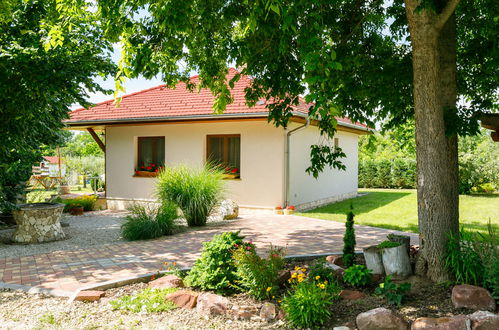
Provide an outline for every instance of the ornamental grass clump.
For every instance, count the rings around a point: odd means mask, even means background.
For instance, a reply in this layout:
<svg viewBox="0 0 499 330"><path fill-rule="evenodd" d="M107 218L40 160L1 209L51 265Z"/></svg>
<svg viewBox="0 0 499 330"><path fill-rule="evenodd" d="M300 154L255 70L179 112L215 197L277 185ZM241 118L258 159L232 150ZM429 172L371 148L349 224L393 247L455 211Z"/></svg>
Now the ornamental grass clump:
<svg viewBox="0 0 499 330"><path fill-rule="evenodd" d="M193 168L182 165L174 167L167 167L163 170L159 172L158 179L157 192L162 202L171 202L177 205L182 211L187 222L188 226L202 226L206 225L207 219L215 206L221 200L223 189L223 174L220 170L213 166L207 166L200 168Z"/></svg>
<svg viewBox="0 0 499 330"><path fill-rule="evenodd" d="M284 252L283 248L270 247L266 258L262 258L257 255L254 244L250 244L240 246L233 252L233 257L237 271L236 274L240 279L236 281L236 286L242 291L246 291L257 299L270 299L275 296L279 288L279 272L283 267L285 263L283 258Z"/></svg>
<svg viewBox="0 0 499 330"><path fill-rule="evenodd" d="M168 202L156 207L150 205L136 204L131 205L127 210L131 213L126 217L126 221L121 228L123 238L127 240L140 240L156 238L165 235L171 235L175 233L177 227L174 220L178 217L176 205Z"/></svg>

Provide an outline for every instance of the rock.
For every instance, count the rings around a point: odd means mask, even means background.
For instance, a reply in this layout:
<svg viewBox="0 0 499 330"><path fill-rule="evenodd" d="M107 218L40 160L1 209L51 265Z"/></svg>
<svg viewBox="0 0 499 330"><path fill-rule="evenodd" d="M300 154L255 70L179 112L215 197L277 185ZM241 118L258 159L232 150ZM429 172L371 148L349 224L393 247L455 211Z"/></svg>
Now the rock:
<svg viewBox="0 0 499 330"><path fill-rule="evenodd" d="M333 330L351 330L349 327L345 326L340 326L338 327L334 327Z"/></svg>
<svg viewBox="0 0 499 330"><path fill-rule="evenodd" d="M278 276L277 281L278 285L281 286L287 282L291 277L291 271L289 270L282 270L278 272Z"/></svg>
<svg viewBox="0 0 499 330"><path fill-rule="evenodd" d="M105 291L89 290L87 291L80 291L73 300L80 301L99 301L101 297L105 296Z"/></svg>
<svg viewBox="0 0 499 330"><path fill-rule="evenodd" d="M465 308L477 310L488 311L494 312L496 308L496 304L495 301L487 290L483 288L476 286L464 284L465 285L458 285L454 286L452 290L452 294L451 298L454 308Z"/></svg>
<svg viewBox="0 0 499 330"><path fill-rule="evenodd" d="M260 316L263 320L270 321L275 319L277 315L277 309L275 304L271 303L266 303L261 307L260 312Z"/></svg>
<svg viewBox="0 0 499 330"><path fill-rule="evenodd" d="M185 290L181 290L169 294L166 296L166 300L168 300L172 302L176 305L181 308L188 309L192 309L197 306L197 301L198 297L196 293L189 291Z"/></svg>
<svg viewBox="0 0 499 330"><path fill-rule="evenodd" d="M362 292L354 290L341 290L339 296L344 299L349 300L356 300L363 299L365 296L366 295Z"/></svg>
<svg viewBox="0 0 499 330"><path fill-rule="evenodd" d="M250 320L250 319L258 314L258 308L254 306L238 306L236 305L232 307L231 312L235 317L236 319L241 320Z"/></svg>
<svg viewBox="0 0 499 330"><path fill-rule="evenodd" d="M471 322L471 330L494 330L499 329L499 315L490 312L484 311L479 311L472 314L468 315L468 317Z"/></svg>
<svg viewBox="0 0 499 330"><path fill-rule="evenodd" d="M331 255L326 257L326 261L332 264L339 265L337 266L343 267L343 256L341 255Z"/></svg>
<svg viewBox="0 0 499 330"><path fill-rule="evenodd" d="M220 205L219 211L221 215L224 220L230 220L235 219L238 217L239 211L239 206L233 201L229 199L225 200L223 200Z"/></svg>
<svg viewBox="0 0 499 330"><path fill-rule="evenodd" d="M284 310L279 308L277 314L277 319L282 321L286 319L285 313Z"/></svg>
<svg viewBox="0 0 499 330"><path fill-rule="evenodd" d="M203 293L198 296L196 310L202 314L211 315L223 315L229 310L230 302L227 298L216 294L210 293Z"/></svg>
<svg viewBox="0 0 499 330"><path fill-rule="evenodd" d="M183 288L184 286L182 279L175 275L168 275L161 277L152 281L147 284L151 288L159 289L172 288Z"/></svg>
<svg viewBox="0 0 499 330"><path fill-rule="evenodd" d="M466 316L462 315L456 315L458 316L435 318L418 318L412 323L411 330L424 330L428 329L441 330L468 330L469 321Z"/></svg>
<svg viewBox="0 0 499 330"><path fill-rule="evenodd" d="M385 308L376 308L360 314L356 318L356 322L358 330L407 330L408 326L407 322L400 317L394 314L392 311Z"/></svg>

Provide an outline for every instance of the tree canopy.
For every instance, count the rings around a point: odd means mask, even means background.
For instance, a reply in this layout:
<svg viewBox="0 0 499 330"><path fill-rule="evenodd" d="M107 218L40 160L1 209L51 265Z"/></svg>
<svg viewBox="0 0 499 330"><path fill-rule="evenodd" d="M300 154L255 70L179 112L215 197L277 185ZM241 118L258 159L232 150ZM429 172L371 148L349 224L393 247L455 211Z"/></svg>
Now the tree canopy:
<svg viewBox="0 0 499 330"><path fill-rule="evenodd" d="M27 180L31 172L31 166L41 160L42 145L52 145L58 143L61 137L60 130L64 125L62 120L68 117L69 106L76 103L87 104L88 92L104 91L93 79L98 74L113 74L115 66L110 59L111 44L104 39L95 20L95 14L85 12L78 16L65 18L67 29L56 32L51 27L59 23L61 14L54 1L44 0L10 0L8 8L9 15L4 15L0 21L0 116L2 120L0 127L0 140L2 144L0 148L0 210L10 208L21 188L19 184ZM46 47L48 43L61 46L64 40L64 47ZM5 6L0 8L5 11Z"/></svg>

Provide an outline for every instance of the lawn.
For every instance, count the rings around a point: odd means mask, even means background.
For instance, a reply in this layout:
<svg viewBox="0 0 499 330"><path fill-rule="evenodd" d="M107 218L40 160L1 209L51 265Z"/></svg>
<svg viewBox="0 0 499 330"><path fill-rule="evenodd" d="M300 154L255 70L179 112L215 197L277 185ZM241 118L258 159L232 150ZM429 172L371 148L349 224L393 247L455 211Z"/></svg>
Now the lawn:
<svg viewBox="0 0 499 330"><path fill-rule="evenodd" d="M31 189L27 194L27 201L30 202L43 202L47 198L54 194L57 194L57 189L46 190L44 189ZM71 187L71 193L76 194L88 194L93 193L93 191L91 187L88 183L86 187L84 189L82 185L72 186Z"/></svg>
<svg viewBox="0 0 499 330"><path fill-rule="evenodd" d="M418 232L417 205L417 201L416 190L404 189L360 189L359 193L367 193L366 195L336 203L298 214L305 216L322 219L345 222L346 218L346 214L349 210L351 203L354 207L355 221L358 224L391 229L413 232ZM478 195L460 195L460 223L466 228L482 232L486 232L489 219L496 230L499 228L499 194L483 194Z"/></svg>

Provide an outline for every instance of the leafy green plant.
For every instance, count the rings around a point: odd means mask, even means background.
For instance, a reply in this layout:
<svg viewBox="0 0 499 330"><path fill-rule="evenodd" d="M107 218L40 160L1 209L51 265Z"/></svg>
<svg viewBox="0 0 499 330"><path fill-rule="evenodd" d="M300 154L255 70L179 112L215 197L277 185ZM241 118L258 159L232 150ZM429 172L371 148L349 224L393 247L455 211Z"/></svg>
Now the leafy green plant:
<svg viewBox="0 0 499 330"><path fill-rule="evenodd" d="M150 206L146 206L142 204L134 204L127 209L131 213L126 217L126 221L122 226L122 236L127 240L139 240L156 238L165 235L170 235L174 233L176 228L174 221L177 218L176 207L173 203L166 203L157 208Z"/></svg>
<svg viewBox="0 0 499 330"><path fill-rule="evenodd" d="M262 258L258 256L253 245L241 246L234 251L233 256L236 268L236 273L239 278L235 283L241 290L248 291L248 293L258 299L269 299L276 294L279 288L278 277L278 273L283 267L285 262L283 258L284 252L282 248L276 248L271 246L268 252L267 258Z"/></svg>
<svg viewBox="0 0 499 330"><path fill-rule="evenodd" d="M178 308L173 302L166 300L167 295L176 291L176 288L160 289L155 289L147 288L133 295L129 295L121 297L120 298L109 302L113 310L127 310L135 313L144 312L150 313L153 312L162 312Z"/></svg>
<svg viewBox="0 0 499 330"><path fill-rule="evenodd" d="M83 206L85 212L86 211L92 211L97 200L97 196L93 195L84 195L82 196L70 199L65 199L59 198L55 201L65 204L64 211L65 212L69 212L73 207L78 206Z"/></svg>
<svg viewBox="0 0 499 330"><path fill-rule="evenodd" d="M392 282L391 276L389 274L375 291L376 294L384 296L387 300L389 304L399 306L401 305L405 297L405 294L409 291L411 287L411 283L402 283L398 285Z"/></svg>
<svg viewBox="0 0 499 330"><path fill-rule="evenodd" d="M459 235L454 235L450 234L447 246L447 252L445 262L447 267L454 276L457 282L482 286L490 290L494 299L499 299L499 251L497 247L498 242L494 227L489 220L487 227L489 233L485 234L475 232L471 232L461 228Z"/></svg>
<svg viewBox="0 0 499 330"><path fill-rule="evenodd" d="M395 242L387 240L377 245L377 247L378 249L391 248L400 246L402 244L399 242Z"/></svg>
<svg viewBox="0 0 499 330"><path fill-rule="evenodd" d="M348 284L354 287L364 287L371 283L372 277L371 270L362 265L355 265L345 269L343 276L343 281Z"/></svg>
<svg viewBox="0 0 499 330"><path fill-rule="evenodd" d="M233 289L236 281L240 279L236 273L237 269L232 256L233 252L241 246L251 246L243 241L244 237L237 232L225 232L214 236L211 241L203 243L203 249L200 258L197 259L191 270L185 279L187 284L191 286L200 288L204 290L227 291Z"/></svg>
<svg viewBox="0 0 499 330"><path fill-rule="evenodd" d="M180 165L175 167L167 167L159 172L158 179L157 191L160 198L163 202L172 202L180 207L189 226L204 226L210 213L221 198L223 187L223 173L215 167L208 166L198 169Z"/></svg>
<svg viewBox="0 0 499 330"><path fill-rule="evenodd" d="M302 281L293 286L292 290L283 298L282 307L285 312L287 320L295 327L306 328L319 326L325 323L331 317L330 307L333 303L334 299L336 299L337 295L331 293L332 291L326 289L326 285L323 283L318 283L314 281Z"/></svg>
<svg viewBox="0 0 499 330"><path fill-rule="evenodd" d="M330 283L336 284L336 277L333 269L327 266L327 262L325 258L322 258L310 266L307 279L326 281ZM333 288L333 285L330 285L329 288Z"/></svg>
<svg viewBox="0 0 499 330"><path fill-rule="evenodd" d="M346 228L343 239L344 244L343 251L343 262L345 267L349 267L354 265L355 257L355 249L356 241L355 237L354 220L353 206L350 204L350 210L347 215L347 219L345 225Z"/></svg>

